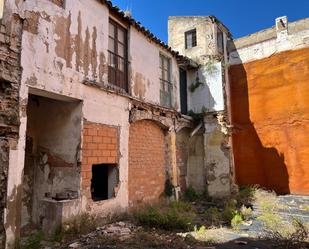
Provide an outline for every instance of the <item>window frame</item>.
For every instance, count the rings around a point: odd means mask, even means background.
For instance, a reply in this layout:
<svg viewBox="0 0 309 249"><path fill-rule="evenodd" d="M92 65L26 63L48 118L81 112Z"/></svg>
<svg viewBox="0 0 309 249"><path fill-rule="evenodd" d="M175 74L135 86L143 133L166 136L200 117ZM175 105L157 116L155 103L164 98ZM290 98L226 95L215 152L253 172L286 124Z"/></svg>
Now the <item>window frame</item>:
<svg viewBox="0 0 309 249"><path fill-rule="evenodd" d="M124 90L128 93L129 88L128 85L128 30L120 24L114 20L110 18L109 21L108 44L108 83L116 87ZM123 41L119 40L118 35L120 29L123 33ZM123 55L120 55L119 50L119 44L123 46L124 52L123 50ZM110 28L111 24L114 28L114 33L111 37ZM113 45L114 51L111 51L110 46L110 40L113 40ZM121 59L123 62L123 72L120 68L121 63ZM112 74L114 74L114 78L112 80ZM110 62L113 60L114 64Z"/></svg>
<svg viewBox="0 0 309 249"><path fill-rule="evenodd" d="M218 53L223 54L224 54L224 33L218 26L217 28L217 35L216 37L217 41L217 45ZM221 39L219 40L219 36L220 36L222 37L220 37ZM221 35L219 35L220 33Z"/></svg>
<svg viewBox="0 0 309 249"><path fill-rule="evenodd" d="M172 73L172 67L171 58L167 56L164 54L160 53L159 56L159 60L160 67L159 65L160 73L160 104L166 107L172 107L173 92ZM167 62L167 68L165 68L164 63ZM166 72L167 78L166 80L165 76L165 72Z"/></svg>
<svg viewBox="0 0 309 249"><path fill-rule="evenodd" d="M194 29L192 29L188 31L187 30L184 34L185 38L185 49L189 49L197 46L197 31L195 27ZM188 47L189 44L188 43L187 37L190 35L192 35L191 46L192 47Z"/></svg>

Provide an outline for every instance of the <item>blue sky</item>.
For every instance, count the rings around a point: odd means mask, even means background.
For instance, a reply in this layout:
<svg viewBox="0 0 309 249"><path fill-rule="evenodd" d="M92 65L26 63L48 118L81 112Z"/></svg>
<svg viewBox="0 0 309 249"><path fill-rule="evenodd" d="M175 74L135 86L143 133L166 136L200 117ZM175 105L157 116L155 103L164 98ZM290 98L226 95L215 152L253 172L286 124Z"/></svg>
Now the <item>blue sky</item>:
<svg viewBox="0 0 309 249"><path fill-rule="evenodd" d="M131 9L134 18L152 31L157 36L162 40L167 42L167 24L168 16L179 15L214 15L228 27L235 38L241 37L272 26L274 25L276 17L287 15L290 22L304 18L309 17L309 0L112 0L113 3L124 10L128 8Z"/></svg>

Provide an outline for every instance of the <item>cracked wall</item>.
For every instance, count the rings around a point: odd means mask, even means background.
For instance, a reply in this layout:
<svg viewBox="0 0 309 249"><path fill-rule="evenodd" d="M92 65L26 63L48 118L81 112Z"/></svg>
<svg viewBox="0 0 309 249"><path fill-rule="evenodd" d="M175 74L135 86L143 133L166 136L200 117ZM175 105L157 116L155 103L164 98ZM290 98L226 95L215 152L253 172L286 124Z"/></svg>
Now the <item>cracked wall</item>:
<svg viewBox="0 0 309 249"><path fill-rule="evenodd" d="M4 13L0 22L0 166L0 245L1 249L4 245L6 236L5 231L5 209L10 200L7 196L8 191L7 187L7 183L10 159L12 156L12 150L16 150L16 146L18 137L19 121L19 101L18 94L21 75L20 58L21 34L22 20L16 15L12 15L12 9L9 2L5 1L4 6Z"/></svg>

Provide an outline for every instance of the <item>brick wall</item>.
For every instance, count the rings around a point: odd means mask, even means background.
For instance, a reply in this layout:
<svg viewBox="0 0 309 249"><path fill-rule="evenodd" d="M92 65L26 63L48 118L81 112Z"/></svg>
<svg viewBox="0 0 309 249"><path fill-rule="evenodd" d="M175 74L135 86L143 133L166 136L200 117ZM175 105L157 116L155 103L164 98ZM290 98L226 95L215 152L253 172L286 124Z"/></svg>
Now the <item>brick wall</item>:
<svg viewBox="0 0 309 249"><path fill-rule="evenodd" d="M7 178L9 163L9 151L13 144L17 145L19 122L19 88L21 76L20 58L21 38L22 23L20 18L16 16L6 16L7 10L4 8L4 16L2 20L0 20L0 249L5 241L4 233L3 212L6 205L7 187Z"/></svg>
<svg viewBox="0 0 309 249"><path fill-rule="evenodd" d="M154 203L158 201L163 191L166 177L165 163L166 159L165 154L165 145L164 134L162 130L158 125L151 121L142 120L144 121L139 121L130 125L129 134L129 173L128 177L129 189L129 206L131 206L143 203Z"/></svg>
<svg viewBox="0 0 309 249"><path fill-rule="evenodd" d="M82 158L81 176L82 178L82 188L85 192L88 198L91 198L90 187L92 175L92 165L97 164L118 164L119 160L119 128L101 124L90 123L88 122L84 124L83 135Z"/></svg>

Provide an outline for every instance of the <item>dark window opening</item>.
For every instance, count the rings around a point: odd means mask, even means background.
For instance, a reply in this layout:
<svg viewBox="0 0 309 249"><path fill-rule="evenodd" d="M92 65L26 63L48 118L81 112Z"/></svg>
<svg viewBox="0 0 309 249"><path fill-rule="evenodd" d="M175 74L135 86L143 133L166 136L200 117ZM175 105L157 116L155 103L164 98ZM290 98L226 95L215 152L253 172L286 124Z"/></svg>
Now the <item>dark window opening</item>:
<svg viewBox="0 0 309 249"><path fill-rule="evenodd" d="M123 89L128 93L128 62L127 57L128 59L127 48L127 30L115 22L110 19L109 26L109 30L108 53L108 69L109 67L108 75L108 82L111 84Z"/></svg>
<svg viewBox="0 0 309 249"><path fill-rule="evenodd" d="M181 113L183 114L187 114L188 110L187 105L187 72L184 70L180 68L180 95L181 109Z"/></svg>
<svg viewBox="0 0 309 249"><path fill-rule="evenodd" d="M217 32L217 42L218 52L222 54L224 53L224 42L223 33L218 27Z"/></svg>
<svg viewBox="0 0 309 249"><path fill-rule="evenodd" d="M172 96L173 86L171 82L171 63L169 58L163 55L160 55L160 69L161 73L160 82L160 101L161 105L168 107L171 107L172 105Z"/></svg>
<svg viewBox="0 0 309 249"><path fill-rule="evenodd" d="M196 29L195 29L185 32L185 48L187 49L197 46L197 42Z"/></svg>
<svg viewBox="0 0 309 249"><path fill-rule="evenodd" d="M92 166L91 192L91 196L93 201L98 201L110 199L116 196L116 189L119 182L119 178L118 169L117 165L111 164L98 164Z"/></svg>

